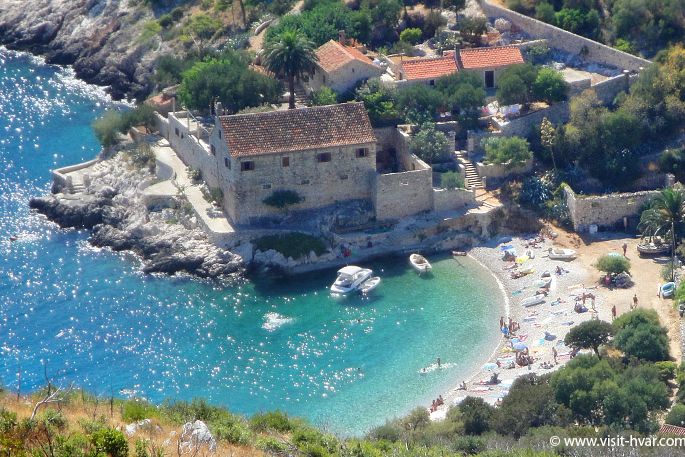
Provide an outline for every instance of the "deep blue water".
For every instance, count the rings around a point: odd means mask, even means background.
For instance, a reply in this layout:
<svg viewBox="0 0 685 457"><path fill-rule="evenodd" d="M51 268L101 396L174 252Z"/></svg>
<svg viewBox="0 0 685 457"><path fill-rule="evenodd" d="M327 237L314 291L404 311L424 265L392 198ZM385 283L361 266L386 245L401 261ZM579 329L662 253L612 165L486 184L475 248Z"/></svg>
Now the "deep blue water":
<svg viewBox="0 0 685 457"><path fill-rule="evenodd" d="M203 397L244 414L279 408L340 433L360 433L429 400L464 378L474 367L485 361L496 340L500 297L492 277L466 258L457 262L448 258L436 260L432 277L420 278L410 269L405 258L392 258L370 264L384 279L369 301L356 297L336 301L326 292L335 272L328 271L291 279L266 279L230 287L184 278L148 277L139 274L136 258L88 247L86 232L62 231L27 209L29 197L49 192L50 169L93 158L99 149L89 125L110 104L101 90L76 81L68 71L45 65L32 57L0 50L0 382L13 389L30 390L42 386L44 368L59 383L74 381L100 395L138 395L152 400ZM421 376L417 371L431 363L440 356L446 367ZM11 235L19 235L19 241L8 241Z"/></svg>

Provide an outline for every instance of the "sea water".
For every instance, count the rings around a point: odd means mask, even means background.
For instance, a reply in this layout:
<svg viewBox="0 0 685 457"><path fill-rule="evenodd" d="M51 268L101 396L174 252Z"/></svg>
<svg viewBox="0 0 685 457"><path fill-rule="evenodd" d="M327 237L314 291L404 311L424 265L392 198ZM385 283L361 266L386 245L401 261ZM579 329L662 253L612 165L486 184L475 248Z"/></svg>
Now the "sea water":
<svg viewBox="0 0 685 457"><path fill-rule="evenodd" d="M137 396L151 400L203 398L242 414L279 409L341 434L360 434L429 401L458 383L487 358L496 343L501 298L495 282L480 266L466 258L435 258L431 275L417 276L403 256L365 264L384 280L368 297L333 298L327 291L336 271L325 271L289 278L262 278L230 286L187 278L140 275L137 258L89 247L85 231L61 230L28 210L29 198L50 192L50 169L94 158L99 149L89 124L112 104L101 89L81 83L67 70L49 66L28 55L0 50L0 382L10 389L26 392L43 386L45 372L58 385L72 381L102 396ZM439 356L443 365L438 369L434 363Z"/></svg>

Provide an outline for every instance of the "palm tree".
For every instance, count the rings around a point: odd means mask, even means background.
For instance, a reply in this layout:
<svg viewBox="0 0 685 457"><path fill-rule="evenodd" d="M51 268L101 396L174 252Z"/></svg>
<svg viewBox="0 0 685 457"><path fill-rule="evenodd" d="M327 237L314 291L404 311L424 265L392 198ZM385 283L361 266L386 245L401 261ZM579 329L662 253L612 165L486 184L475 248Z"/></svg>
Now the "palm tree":
<svg viewBox="0 0 685 457"><path fill-rule="evenodd" d="M289 102L289 109L295 109L295 79L311 72L314 68L315 64L318 59L314 51L314 44L298 31L287 29L282 32L272 41L265 46L265 63L267 68L275 74L287 78L290 95Z"/></svg>
<svg viewBox="0 0 685 457"><path fill-rule="evenodd" d="M658 233L662 233L671 239L672 273L672 281L674 279L675 251L680 232L681 226L685 220L685 194L681 189L667 188L661 191L650 203L649 207L642 213L638 227L644 235L652 236Z"/></svg>

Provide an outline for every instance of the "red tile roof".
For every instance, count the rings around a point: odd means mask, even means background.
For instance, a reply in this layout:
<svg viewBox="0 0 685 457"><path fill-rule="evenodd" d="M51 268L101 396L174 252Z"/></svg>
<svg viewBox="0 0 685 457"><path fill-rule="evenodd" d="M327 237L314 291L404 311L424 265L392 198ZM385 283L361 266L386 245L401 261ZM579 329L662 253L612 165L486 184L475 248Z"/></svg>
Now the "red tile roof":
<svg viewBox="0 0 685 457"><path fill-rule="evenodd" d="M460 55L461 67L465 69L479 69L500 67L525 63L520 48L513 46L501 46L499 47L487 47L463 49L459 51Z"/></svg>
<svg viewBox="0 0 685 457"><path fill-rule="evenodd" d="M329 73L338 69L350 62L356 60L368 65L373 65L370 59L357 49L349 46L345 46L334 40L331 40L321 46L315 51L318 58L318 65L325 71Z"/></svg>
<svg viewBox="0 0 685 457"><path fill-rule="evenodd" d="M452 53L441 57L409 60L403 61L401 65L402 78L408 80L416 80L436 78L454 73L458 70L455 59Z"/></svg>
<svg viewBox="0 0 685 457"><path fill-rule="evenodd" d="M356 102L316 107L251 114L220 116L220 122L231 157L240 157L309 150L314 149L377 142L367 113L362 103Z"/></svg>
<svg viewBox="0 0 685 457"><path fill-rule="evenodd" d="M663 434L673 435L680 436L685 436L685 428L677 426L667 424L663 424L660 428L659 432Z"/></svg>

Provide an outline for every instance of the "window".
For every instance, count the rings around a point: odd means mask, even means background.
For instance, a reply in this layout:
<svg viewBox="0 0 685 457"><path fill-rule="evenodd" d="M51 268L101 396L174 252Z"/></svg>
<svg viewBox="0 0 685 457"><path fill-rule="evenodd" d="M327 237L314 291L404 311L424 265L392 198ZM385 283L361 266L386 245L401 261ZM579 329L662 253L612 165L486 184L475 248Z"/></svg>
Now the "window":
<svg viewBox="0 0 685 457"><path fill-rule="evenodd" d="M177 137L180 136L179 129L177 128L175 128L175 134Z"/></svg>
<svg viewBox="0 0 685 457"><path fill-rule="evenodd" d="M357 149L355 154L357 158L361 158L369 156L368 155L368 149L364 148L359 148Z"/></svg>
<svg viewBox="0 0 685 457"><path fill-rule="evenodd" d="M485 83L485 87L488 88L494 88L495 84L494 83L494 71L490 70L491 71L485 71L484 73Z"/></svg>
<svg viewBox="0 0 685 457"><path fill-rule="evenodd" d="M216 149L214 145L212 145L214 144L210 145L210 150L212 154L212 155L216 155Z"/></svg>
<svg viewBox="0 0 685 457"><path fill-rule="evenodd" d="M184 134L182 132L180 137L181 137L182 140L184 138Z"/></svg>
<svg viewBox="0 0 685 457"><path fill-rule="evenodd" d="M348 179L348 175L346 174L342 175L340 177L341 180L346 180Z"/></svg>
<svg viewBox="0 0 685 457"><path fill-rule="evenodd" d="M430 86L434 86L435 84L435 80L430 80L429 83Z"/></svg>
<svg viewBox="0 0 685 457"><path fill-rule="evenodd" d="M289 167L289 157L282 157L282 167Z"/></svg>
<svg viewBox="0 0 685 457"><path fill-rule="evenodd" d="M330 162L331 160L331 153L325 152L327 153L321 153L317 154L317 161L320 163Z"/></svg>
<svg viewBox="0 0 685 457"><path fill-rule="evenodd" d="M231 169L231 165L230 160L228 157L225 157L224 160L224 164L226 168Z"/></svg>
<svg viewBox="0 0 685 457"><path fill-rule="evenodd" d="M220 129L218 132L218 135L221 140L222 137L222 133Z"/></svg>
<svg viewBox="0 0 685 457"><path fill-rule="evenodd" d="M241 163L241 171L251 171L255 169L255 165L253 161L244 161L242 162Z"/></svg>
<svg viewBox="0 0 685 457"><path fill-rule="evenodd" d="M263 183L262 188L265 190L271 189L271 184L264 184Z"/></svg>
<svg viewBox="0 0 685 457"><path fill-rule="evenodd" d="M325 85L326 82L326 76L324 75L322 75L322 80Z"/></svg>

